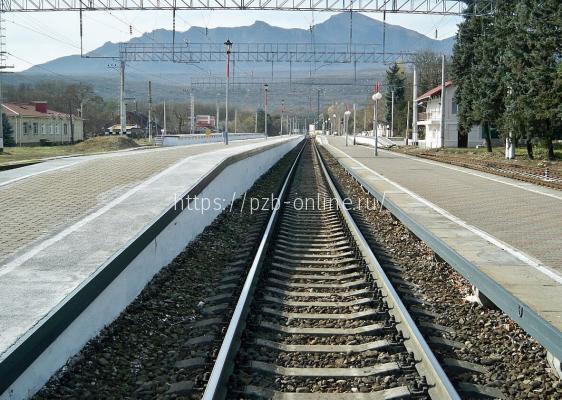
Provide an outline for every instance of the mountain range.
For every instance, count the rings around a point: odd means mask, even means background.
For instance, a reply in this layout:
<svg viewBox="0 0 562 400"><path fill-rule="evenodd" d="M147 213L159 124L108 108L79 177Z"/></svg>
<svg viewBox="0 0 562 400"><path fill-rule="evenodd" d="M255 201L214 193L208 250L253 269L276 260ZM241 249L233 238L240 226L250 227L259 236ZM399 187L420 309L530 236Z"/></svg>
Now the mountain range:
<svg viewBox="0 0 562 400"><path fill-rule="evenodd" d="M193 27L183 32L175 32L175 43L223 43L227 38L236 43L309 43L313 40L317 43L349 43L351 24L353 44L382 44L384 23L355 12L350 25L350 13L341 13L332 16L327 20L316 25L311 29L289 29L273 26L258 20L253 25L227 28L223 27L209 29L201 27ZM386 50L412 52L427 50L448 54L452 51L454 41L453 37L442 40L434 40L418 32L396 25L386 24L385 41ZM58 74L91 77L116 73L107 67L112 59L82 58L78 54L58 58L40 65L32 67L21 74L28 75L44 75L46 70L54 71ZM132 63L135 72L158 73L185 73L190 71L190 75L202 75L200 70L182 64L167 62L138 62ZM131 39L127 43L172 43L172 30L158 29ZM117 57L119 52L119 43L109 42L84 55L94 57ZM199 65L210 72L223 71L223 66L212 63L207 65ZM245 67L255 70L271 70L271 66L263 65L249 65L245 63ZM308 70L306 64L293 64L293 71ZM129 79L135 79L135 74Z"/></svg>

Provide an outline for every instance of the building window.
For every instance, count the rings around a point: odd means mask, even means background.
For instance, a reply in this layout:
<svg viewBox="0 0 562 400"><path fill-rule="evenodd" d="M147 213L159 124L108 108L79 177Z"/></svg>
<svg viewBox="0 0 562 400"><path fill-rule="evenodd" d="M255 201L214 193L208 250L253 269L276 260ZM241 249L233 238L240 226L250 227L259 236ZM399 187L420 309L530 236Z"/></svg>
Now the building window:
<svg viewBox="0 0 562 400"><path fill-rule="evenodd" d="M55 124L54 127L54 134L58 134L59 132L59 128L58 124Z"/></svg>
<svg viewBox="0 0 562 400"><path fill-rule="evenodd" d="M454 115L458 114L458 106L457 102L455 98L453 98L452 101L452 114Z"/></svg>
<svg viewBox="0 0 562 400"><path fill-rule="evenodd" d="M39 126L39 132L41 135L45 133L45 124L43 123L42 122Z"/></svg>
<svg viewBox="0 0 562 400"><path fill-rule="evenodd" d="M33 134L36 135L38 134L38 123L34 122L33 125Z"/></svg>
<svg viewBox="0 0 562 400"><path fill-rule="evenodd" d="M48 123L47 122L46 127L45 133L47 134L51 134L52 130L51 132L51 125L52 124Z"/></svg>
<svg viewBox="0 0 562 400"><path fill-rule="evenodd" d="M67 125L65 122L63 125L63 134L66 135L68 134L67 129Z"/></svg>

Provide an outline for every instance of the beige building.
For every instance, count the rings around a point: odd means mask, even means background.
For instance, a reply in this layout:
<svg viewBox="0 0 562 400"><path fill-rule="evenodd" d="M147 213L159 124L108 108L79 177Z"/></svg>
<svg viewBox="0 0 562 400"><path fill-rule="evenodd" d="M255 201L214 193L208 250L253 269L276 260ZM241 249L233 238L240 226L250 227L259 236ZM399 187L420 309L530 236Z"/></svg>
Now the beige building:
<svg viewBox="0 0 562 400"><path fill-rule="evenodd" d="M7 118L13 130L13 134L16 145L36 145L43 142L47 144L67 144L73 142L81 141L84 139L82 118L72 115L73 133L71 131L71 119L69 114L48 109L47 102L37 101L30 104L12 103L2 103L2 111Z"/></svg>

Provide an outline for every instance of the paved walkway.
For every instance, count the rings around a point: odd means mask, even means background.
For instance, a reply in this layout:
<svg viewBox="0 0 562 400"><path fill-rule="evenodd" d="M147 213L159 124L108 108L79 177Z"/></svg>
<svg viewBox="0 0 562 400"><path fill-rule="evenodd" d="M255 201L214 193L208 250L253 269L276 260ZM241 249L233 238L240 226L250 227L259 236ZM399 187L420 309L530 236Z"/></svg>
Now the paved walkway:
<svg viewBox="0 0 562 400"><path fill-rule="evenodd" d="M345 168L359 180L419 237L426 242L459 272L558 358L562 360L562 192L485 173L381 150L378 157L374 157L374 148L365 146L345 146L345 138L329 137L319 139Z"/></svg>
<svg viewBox="0 0 562 400"><path fill-rule="evenodd" d="M387 178L412 191L455 216L535 258L562 276L562 192L468 169L402 155L384 150L380 151L378 160L374 158L372 148L361 146L349 146L345 148L344 138L330 137L328 142Z"/></svg>
<svg viewBox="0 0 562 400"><path fill-rule="evenodd" d="M47 162L0 173L0 266L17 252L24 251L28 246L53 234L111 201L148 178L162 171L185 157L216 151L226 147L222 144L207 144L160 149L111 153L106 155L77 157L53 160ZM229 143L230 148L248 145L247 140Z"/></svg>

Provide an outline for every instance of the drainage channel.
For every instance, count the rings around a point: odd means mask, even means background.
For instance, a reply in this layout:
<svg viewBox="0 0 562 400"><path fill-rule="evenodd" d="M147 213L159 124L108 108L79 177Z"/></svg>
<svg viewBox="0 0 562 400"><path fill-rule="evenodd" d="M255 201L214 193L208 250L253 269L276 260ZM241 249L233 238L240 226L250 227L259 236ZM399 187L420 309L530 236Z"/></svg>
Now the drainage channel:
<svg viewBox="0 0 562 400"><path fill-rule="evenodd" d="M204 393L204 399L241 398L307 399L387 399L410 398L455 399L460 398L413 321L349 213L328 174L313 142L304 147L292 168L281 190L279 207L274 209L245 282Z"/></svg>

